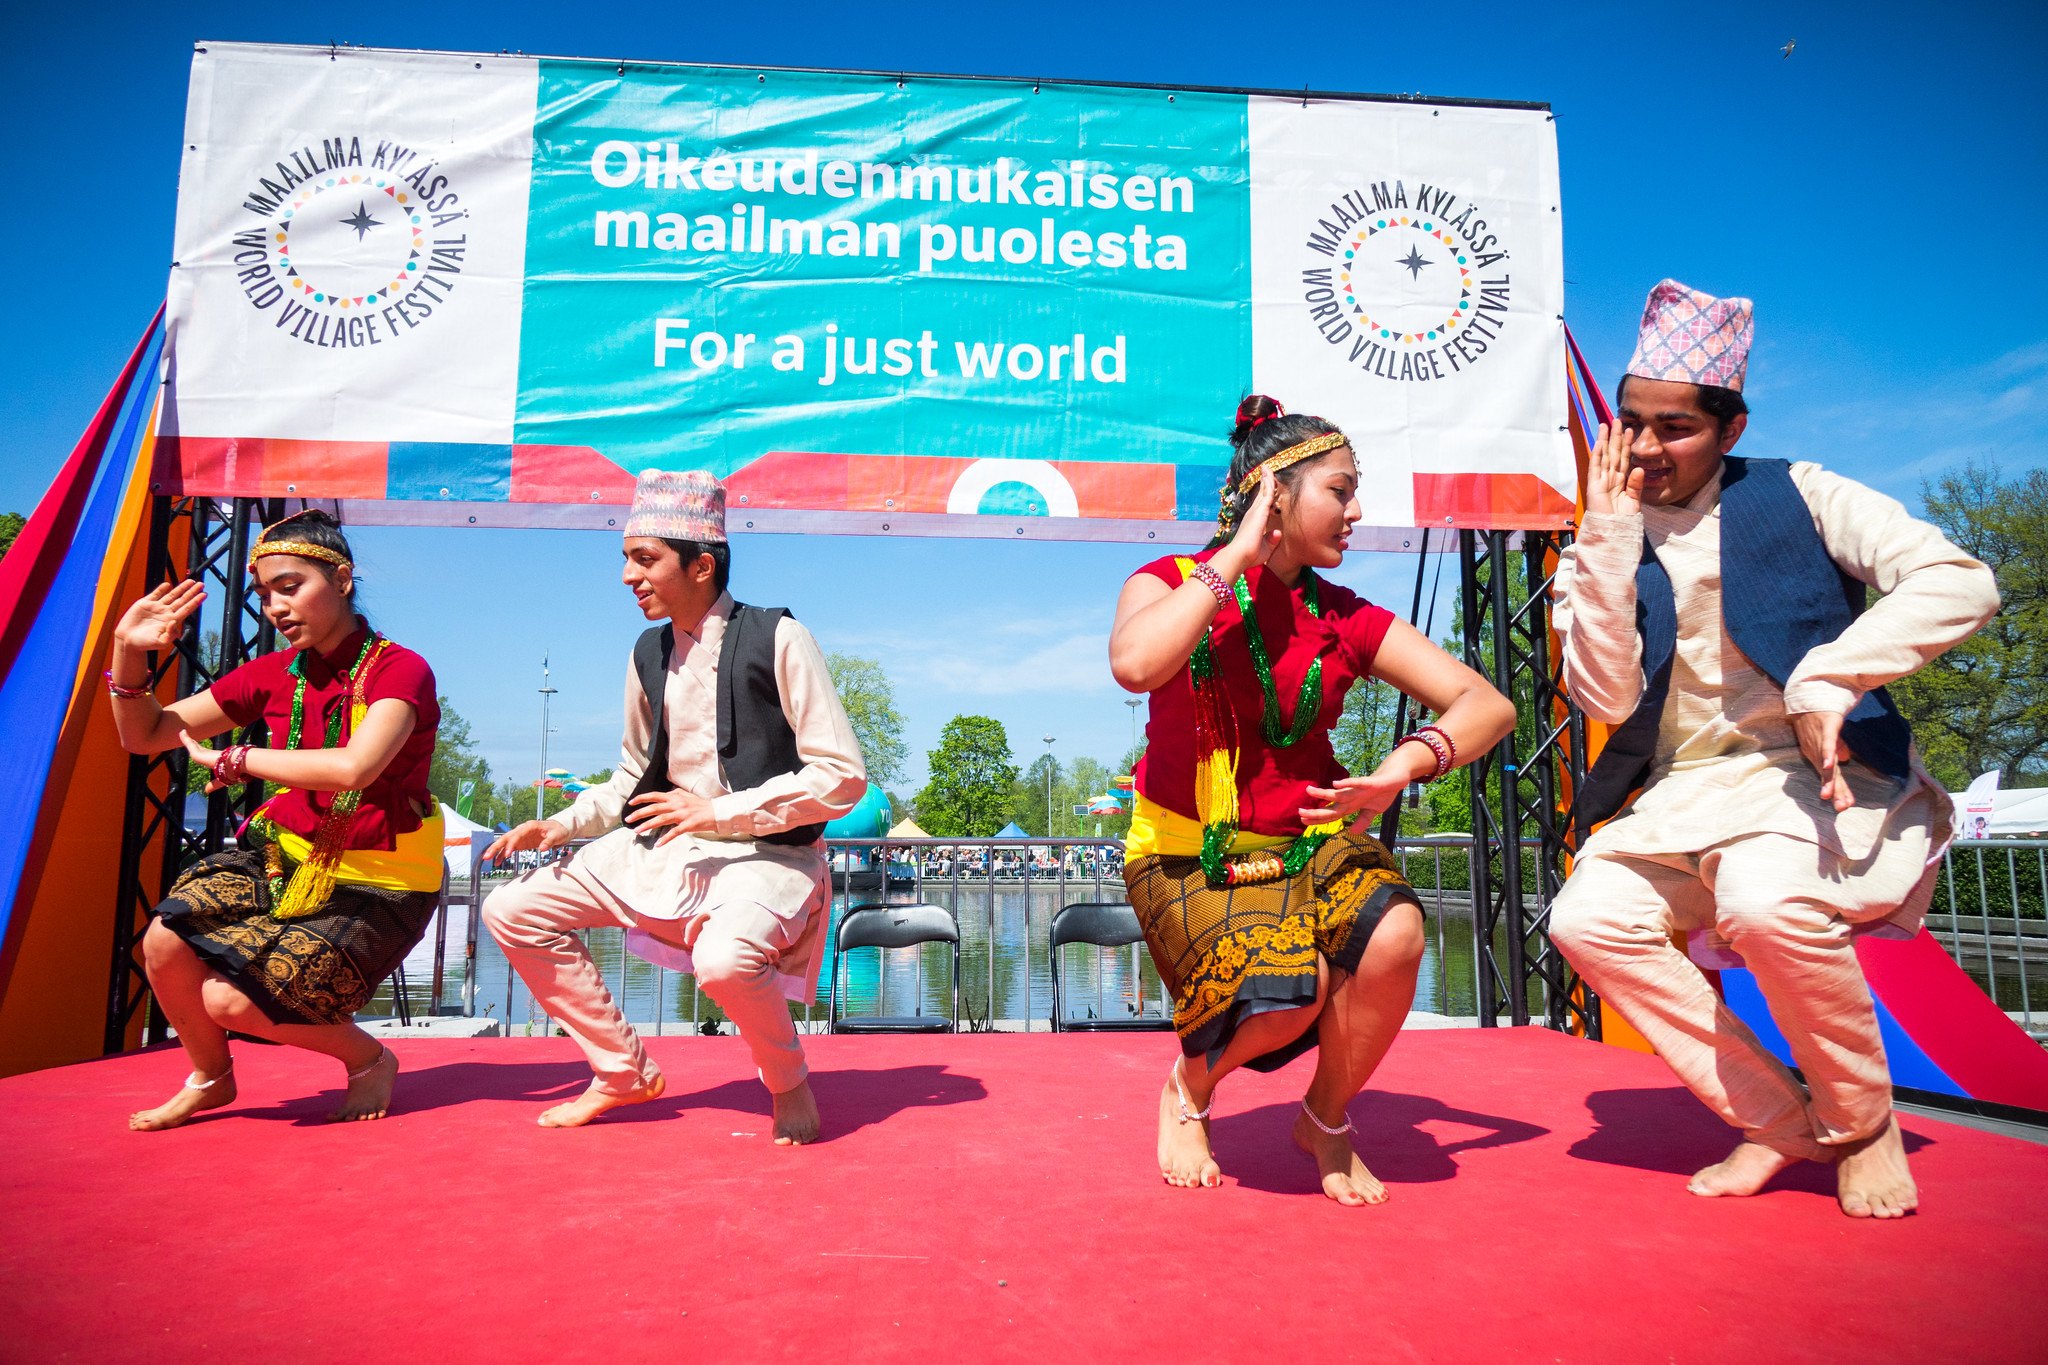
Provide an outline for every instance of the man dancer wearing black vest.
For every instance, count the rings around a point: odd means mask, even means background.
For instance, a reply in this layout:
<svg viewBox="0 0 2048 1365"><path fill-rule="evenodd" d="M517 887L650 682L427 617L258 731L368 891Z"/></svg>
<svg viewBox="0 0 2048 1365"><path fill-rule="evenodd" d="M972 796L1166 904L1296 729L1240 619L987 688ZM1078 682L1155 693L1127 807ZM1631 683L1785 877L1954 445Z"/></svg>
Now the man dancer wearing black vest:
<svg viewBox="0 0 2048 1365"><path fill-rule="evenodd" d="M1918 1203L1897 1124L1876 1012L1853 947L1856 934L1917 930L1951 831L1951 803L1919 766L1907 727L1883 688L1968 637L1998 610L1993 575L1891 499L1811 464L1730 455L1748 421L1741 389L1754 326L1748 299L1716 299L1667 279L1653 291L1618 399L1619 421L1600 431L1587 471L1586 516L1553 586L1567 688L1589 717L1617 726L1578 799L1579 857L1552 910L1551 938L1608 1005L1642 1033L1695 1094L1744 1135L1729 1158L1694 1175L1688 1188L1702 1197L1753 1195L1778 1171L1802 1159L1835 1164L1840 1207L1852 1217L1901 1218ZM1731 1011L1672 937L1683 932L1703 965L1750 969L1811 1090L1809 1094ZM1866 586L1884 597L1863 611Z"/></svg>
<svg viewBox="0 0 2048 1365"><path fill-rule="evenodd" d="M612 924L627 929L626 945L645 958L694 974L744 1038L772 1099L777 1144L815 1141L821 1124L788 1003L814 998L830 896L821 826L852 808L867 788L860 751L815 639L786 612L739 605L726 590L730 564L722 486L707 473L648 471L640 476L624 533L624 583L649 621L668 621L640 637L626 683L624 743L615 775L548 820L528 821L493 842L484 857L558 848L577 838L597 841L492 893L482 919L543 1008L582 1046L597 1076L584 1094L539 1115L543 1127L579 1127L612 1107L657 1098L665 1084L574 930Z"/></svg>

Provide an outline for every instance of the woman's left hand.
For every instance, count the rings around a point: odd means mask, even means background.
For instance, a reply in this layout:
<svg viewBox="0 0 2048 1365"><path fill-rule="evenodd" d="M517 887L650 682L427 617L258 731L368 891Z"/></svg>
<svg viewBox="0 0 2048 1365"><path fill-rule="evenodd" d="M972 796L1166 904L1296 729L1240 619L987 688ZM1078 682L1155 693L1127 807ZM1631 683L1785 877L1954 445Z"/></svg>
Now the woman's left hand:
<svg viewBox="0 0 2048 1365"><path fill-rule="evenodd" d="M216 775L219 764L225 756L225 751L213 749L202 744L186 730L180 730L179 736L191 760L208 769L209 779L204 790L207 794L225 789L228 784L219 781Z"/></svg>
<svg viewBox="0 0 2048 1365"><path fill-rule="evenodd" d="M1369 774L1345 778L1328 788L1307 787L1307 797L1321 804L1299 808L1299 814L1306 826L1341 820L1354 823L1379 815L1399 800L1409 780L1408 774L1384 763L1380 768Z"/></svg>

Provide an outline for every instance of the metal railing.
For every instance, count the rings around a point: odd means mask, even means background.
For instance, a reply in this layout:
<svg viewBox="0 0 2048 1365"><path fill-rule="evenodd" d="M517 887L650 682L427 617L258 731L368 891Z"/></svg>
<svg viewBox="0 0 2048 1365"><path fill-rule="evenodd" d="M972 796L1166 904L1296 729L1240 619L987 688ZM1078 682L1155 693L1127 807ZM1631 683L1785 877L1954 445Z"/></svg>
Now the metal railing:
<svg viewBox="0 0 2048 1365"><path fill-rule="evenodd" d="M1052 915L1072 901L1123 899L1120 840L1103 838L962 839L831 840L833 922L853 905L878 902L933 903L949 910L962 928L965 1029L1045 1029L1051 1026L1049 929ZM1958 840L1944 857L1926 927L1992 999L2030 1031L2048 1034L2048 840ZM545 1031L549 1025L474 914L494 881L475 872L449 888L407 987L417 1012L496 1017L511 1032ZM1399 838L1393 850L1427 913L1428 931L1417 1009L1467 1019L1477 1014L1477 930L1470 901L1472 840L1453 834ZM633 1021L658 1033L704 1030L724 1017L688 976L633 958L624 951L622 931L596 928L585 933L609 987ZM1062 960L1065 992L1073 1010L1162 1018L1171 1012L1163 987L1142 945L1103 951L1070 944ZM881 1013L892 995L916 1012L942 1003L924 984L945 979L950 969L927 970L924 952L897 949L887 969L857 974L843 987L828 947L816 1001L796 1008L800 1028L823 1030L831 989L861 990L861 1009ZM395 987L386 986L370 1010L395 1003Z"/></svg>

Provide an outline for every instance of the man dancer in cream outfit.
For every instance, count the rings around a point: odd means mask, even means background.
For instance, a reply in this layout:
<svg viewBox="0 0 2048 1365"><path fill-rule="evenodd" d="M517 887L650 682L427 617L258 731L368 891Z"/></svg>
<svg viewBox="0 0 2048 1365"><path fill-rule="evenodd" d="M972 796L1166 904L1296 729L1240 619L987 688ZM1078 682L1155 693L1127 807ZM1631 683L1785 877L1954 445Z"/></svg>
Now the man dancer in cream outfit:
<svg viewBox="0 0 2048 1365"><path fill-rule="evenodd" d="M850 810L867 788L860 751L815 640L787 613L738 605L725 589L730 564L722 486L707 473L648 471L640 476L624 533L624 582L648 620L669 622L642 635L627 675L623 753L613 776L550 819L526 822L493 842L485 858L596 837L596 842L491 894L483 920L541 1006L579 1042L597 1075L586 1093L539 1116L543 1127L579 1127L612 1107L656 1098L665 1085L574 930L618 924L635 953L689 972L736 1024L772 1097L777 1144L815 1141L821 1124L787 1000L809 1001L815 994L830 899L821 824Z"/></svg>
<svg viewBox="0 0 2048 1365"><path fill-rule="evenodd" d="M1619 421L1601 429L1589 465L1584 522L1553 586L1568 691L1590 717L1618 726L1578 799L1581 851L1552 912L1551 937L1606 1002L1640 1031L1695 1094L1744 1135L1729 1158L1694 1175L1688 1189L1704 1197L1753 1195L1778 1171L1802 1159L1835 1164L1840 1207L1852 1217L1901 1218L1918 1203L1897 1124L1873 1002L1852 946L1856 933L1917 930L1951 829L1951 803L1920 767L1905 724L1882 689L1978 630L1999 606L1993 575L1893 500L1814 465L1731 456L1747 425L1742 386L1753 329L1749 300L1713 298L1667 279L1652 292L1618 401ZM1671 935L1686 931L1710 965L1747 965L1810 1086L1810 1095L1723 1003ZM1862 611L1865 585L1885 595Z"/></svg>

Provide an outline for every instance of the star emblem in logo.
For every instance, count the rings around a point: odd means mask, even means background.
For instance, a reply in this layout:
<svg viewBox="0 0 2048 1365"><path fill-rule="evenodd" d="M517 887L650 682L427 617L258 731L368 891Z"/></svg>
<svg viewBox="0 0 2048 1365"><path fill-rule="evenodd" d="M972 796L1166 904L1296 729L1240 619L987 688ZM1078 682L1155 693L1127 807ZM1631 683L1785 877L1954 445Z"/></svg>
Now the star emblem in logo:
<svg viewBox="0 0 2048 1365"><path fill-rule="evenodd" d="M1411 271L1411 279L1418 279L1422 269L1434 263L1422 257L1416 248L1411 247L1410 253L1404 258L1399 259L1396 264Z"/></svg>
<svg viewBox="0 0 2048 1365"><path fill-rule="evenodd" d="M360 242L371 228L381 226L380 221L373 218L367 213L366 202L360 202L355 214L340 221L341 223L354 229Z"/></svg>

